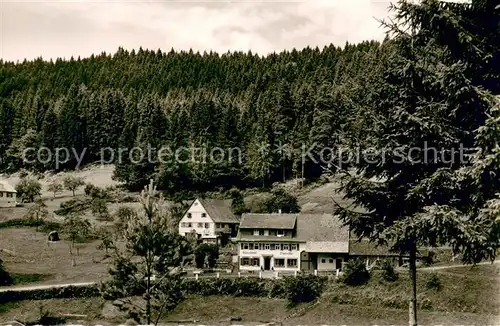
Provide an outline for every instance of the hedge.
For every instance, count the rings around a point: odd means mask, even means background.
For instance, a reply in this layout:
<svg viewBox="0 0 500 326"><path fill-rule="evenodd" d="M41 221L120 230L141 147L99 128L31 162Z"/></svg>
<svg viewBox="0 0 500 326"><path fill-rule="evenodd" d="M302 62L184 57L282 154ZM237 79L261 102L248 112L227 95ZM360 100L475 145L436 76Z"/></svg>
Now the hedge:
<svg viewBox="0 0 500 326"><path fill-rule="evenodd" d="M11 219L6 221L0 222L0 228L27 227L39 227L41 231L58 231L61 227L60 223L34 219Z"/></svg>
<svg viewBox="0 0 500 326"><path fill-rule="evenodd" d="M288 277L279 280L267 279L243 278L230 279L228 278L191 280L193 279L184 279L181 285L181 291L186 294L193 294L205 296L216 295L224 295L254 297L262 297L287 299L290 303L309 302L320 296L327 278L323 277L309 276L300 276L296 277ZM16 301L29 300L39 300L69 298L85 298L98 297L102 295L100 289L96 284L89 286L70 286L61 288L43 289L28 291L11 290L13 291L0 292L0 304Z"/></svg>
<svg viewBox="0 0 500 326"><path fill-rule="evenodd" d="M91 286L71 286L60 288L40 289L29 291L11 290L4 292L0 292L0 304L4 304L8 302L28 300L44 300L51 299L74 298L86 298L97 297L101 295L97 285L93 285Z"/></svg>
<svg viewBox="0 0 500 326"><path fill-rule="evenodd" d="M41 226L44 222L40 220L26 219L11 219L6 221L0 222L0 228L4 228L17 227L21 226L22 227L34 227Z"/></svg>
<svg viewBox="0 0 500 326"><path fill-rule="evenodd" d="M187 279L183 282L183 291L187 294L193 294L205 296L216 295L225 295L255 297L282 298L294 303L303 302L309 302L320 296L327 278L308 275L309 276L287 277L281 280L249 278L241 278L231 279L227 278L213 279L201 279L197 280Z"/></svg>

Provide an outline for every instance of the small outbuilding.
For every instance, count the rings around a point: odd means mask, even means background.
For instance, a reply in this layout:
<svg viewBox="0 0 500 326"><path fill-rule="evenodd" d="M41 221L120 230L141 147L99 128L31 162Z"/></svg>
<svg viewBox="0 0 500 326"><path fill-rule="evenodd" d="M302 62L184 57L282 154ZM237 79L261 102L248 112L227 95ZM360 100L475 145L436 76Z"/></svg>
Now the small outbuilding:
<svg viewBox="0 0 500 326"><path fill-rule="evenodd" d="M59 235L57 231L51 231L48 236L48 241L58 241L60 240Z"/></svg>
<svg viewBox="0 0 500 326"><path fill-rule="evenodd" d="M9 183L5 180L0 180L0 207L15 207L17 203L16 200L16 195L17 193L14 187Z"/></svg>

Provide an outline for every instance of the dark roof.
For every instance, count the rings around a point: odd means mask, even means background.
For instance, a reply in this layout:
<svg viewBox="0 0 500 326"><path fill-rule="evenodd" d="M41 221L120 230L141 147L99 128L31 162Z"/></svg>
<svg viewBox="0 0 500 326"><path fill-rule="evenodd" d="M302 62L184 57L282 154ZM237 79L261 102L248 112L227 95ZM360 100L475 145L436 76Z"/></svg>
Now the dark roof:
<svg viewBox="0 0 500 326"><path fill-rule="evenodd" d="M297 222L297 238L307 243L305 250L308 252L330 252L328 253L339 252L348 253L349 229L343 226L340 220L335 216L331 214L299 214Z"/></svg>
<svg viewBox="0 0 500 326"><path fill-rule="evenodd" d="M377 243L369 241L368 239L363 239L359 240L355 237L351 237L349 244L349 254L355 256L399 256L401 255L397 252L390 251L391 245L378 245ZM417 253L417 257L421 257L426 255L426 249L419 248L419 250ZM410 255L409 254L404 254L400 256L406 257Z"/></svg>
<svg viewBox="0 0 500 326"><path fill-rule="evenodd" d="M273 229L293 229L295 225L297 233L293 238L287 237L265 236L257 236L238 233L238 240L242 241L283 242L297 242L306 243L305 251L312 252L341 252L348 253L349 233L348 228L344 227L339 219L331 214L243 214L240 230L245 228L256 229L262 228Z"/></svg>
<svg viewBox="0 0 500 326"><path fill-rule="evenodd" d="M300 214L297 218L297 237L304 241L330 241L349 242L349 229L343 226L341 221L335 216L331 214Z"/></svg>
<svg viewBox="0 0 500 326"><path fill-rule="evenodd" d="M203 199L199 198L200 203L205 209L207 213L214 222L219 223L239 223L239 219L233 214L231 207L231 200L207 199Z"/></svg>
<svg viewBox="0 0 500 326"><path fill-rule="evenodd" d="M385 245L377 245L377 243L370 241L366 239L363 239L359 241L355 238L349 240L349 254L359 256L399 256L399 254L395 252L391 252L389 246Z"/></svg>
<svg viewBox="0 0 500 326"><path fill-rule="evenodd" d="M240 229L244 228L251 229L285 229L290 230L295 228L297 218L297 214L282 214L278 213L268 214L264 214L244 213L241 218Z"/></svg>

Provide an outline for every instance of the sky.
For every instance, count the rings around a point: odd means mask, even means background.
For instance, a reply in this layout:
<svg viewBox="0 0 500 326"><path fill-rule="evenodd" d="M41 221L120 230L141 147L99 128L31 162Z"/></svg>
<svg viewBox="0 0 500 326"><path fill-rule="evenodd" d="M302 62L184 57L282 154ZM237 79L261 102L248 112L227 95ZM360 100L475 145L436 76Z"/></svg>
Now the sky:
<svg viewBox="0 0 500 326"><path fill-rule="evenodd" d="M176 50L213 51L224 53L228 51L250 51L264 55L274 51L300 49L308 46L321 48L331 43L342 46L347 41L354 43L373 39L382 40L385 32L377 20L388 16L389 0L229 0L194 1L190 0L50 0L0 0L0 56L3 60L12 61L41 57L45 59L86 57L103 52L114 53L120 46L129 50L140 48L168 51L172 48Z"/></svg>

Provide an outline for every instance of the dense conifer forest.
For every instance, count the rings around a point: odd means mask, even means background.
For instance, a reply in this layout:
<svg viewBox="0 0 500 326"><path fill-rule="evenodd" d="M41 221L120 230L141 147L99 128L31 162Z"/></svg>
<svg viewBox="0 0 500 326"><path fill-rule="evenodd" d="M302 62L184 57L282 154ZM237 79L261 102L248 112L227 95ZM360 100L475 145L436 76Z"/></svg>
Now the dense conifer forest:
<svg viewBox="0 0 500 326"><path fill-rule="evenodd" d="M307 152L313 143L318 143L317 148L338 145L340 139L362 141L364 114L358 108L368 103L370 91L384 60L384 47L377 42L366 42L356 45L347 44L342 48L331 45L323 49L311 48L262 56L237 52L220 55L215 53L168 52L142 50L129 52L121 48L113 55L104 53L84 59L45 61L41 59L20 64L2 63L0 69L1 123L1 139L2 170L11 172L22 167L40 170L53 169L57 166L48 156L41 160L46 164L22 163L21 154L25 148L44 146L54 150L64 147L81 154L86 148L83 164L100 160L102 148L128 148L150 145L154 150L165 146L174 150L178 148L205 148L209 154L214 147L225 149L223 164L201 164L185 158L186 164L174 162L160 166L146 163L136 165L126 164L130 154L123 151L122 164L117 164L116 176L134 188L143 186L153 174L170 183L182 182L182 186L210 187L232 183L266 183L302 175L301 152ZM322 172L320 164L310 164L304 171L305 177L316 177ZM74 157L58 169L74 168L77 163ZM261 144L270 144L267 151L259 150ZM104 152L106 161L111 161L110 150ZM182 155L192 155L183 150ZM229 153L234 159L229 163Z"/></svg>
<svg viewBox="0 0 500 326"><path fill-rule="evenodd" d="M152 177L165 189L210 189L221 186L265 185L295 177L314 178L320 176L325 168L338 166L336 150L346 147L369 146L372 132L381 125L374 122L391 116L390 105L396 105L398 93L386 85L400 83L390 72L403 48L404 40L387 38L383 42L367 41L362 43L287 51L261 56L251 53L234 52L225 54L143 50L129 51L120 47L115 54L102 53L88 58L25 61L21 63L0 62L0 167L2 172L14 172L22 168L41 171L75 168L81 155L83 165L104 159L116 164L116 178L125 182L132 189L139 189ZM433 28L432 24L448 24L448 30L436 36L436 41L452 43L451 52L436 54L442 48L435 46L435 57L449 65L461 60L467 63L464 73L476 84L498 93L498 63L476 64L483 58L471 56L460 30L453 30L450 15L426 23ZM129 163L135 156L127 152L112 157L102 148L142 148L145 152L149 148L204 148L209 154L213 148L225 149L223 162L192 160L192 154L182 150L180 158L154 163L144 160L139 164ZM498 26L485 24L479 29L472 23L463 25L476 48L493 53L489 32ZM462 21L473 22L490 10L481 5L472 10L465 6L447 4L434 11L440 14L453 12ZM63 164L56 164L56 148L69 148L71 158ZM51 149L38 152L41 159L35 160L37 152L24 150L30 147ZM232 152L237 159L229 160L229 149L240 149Z"/></svg>

